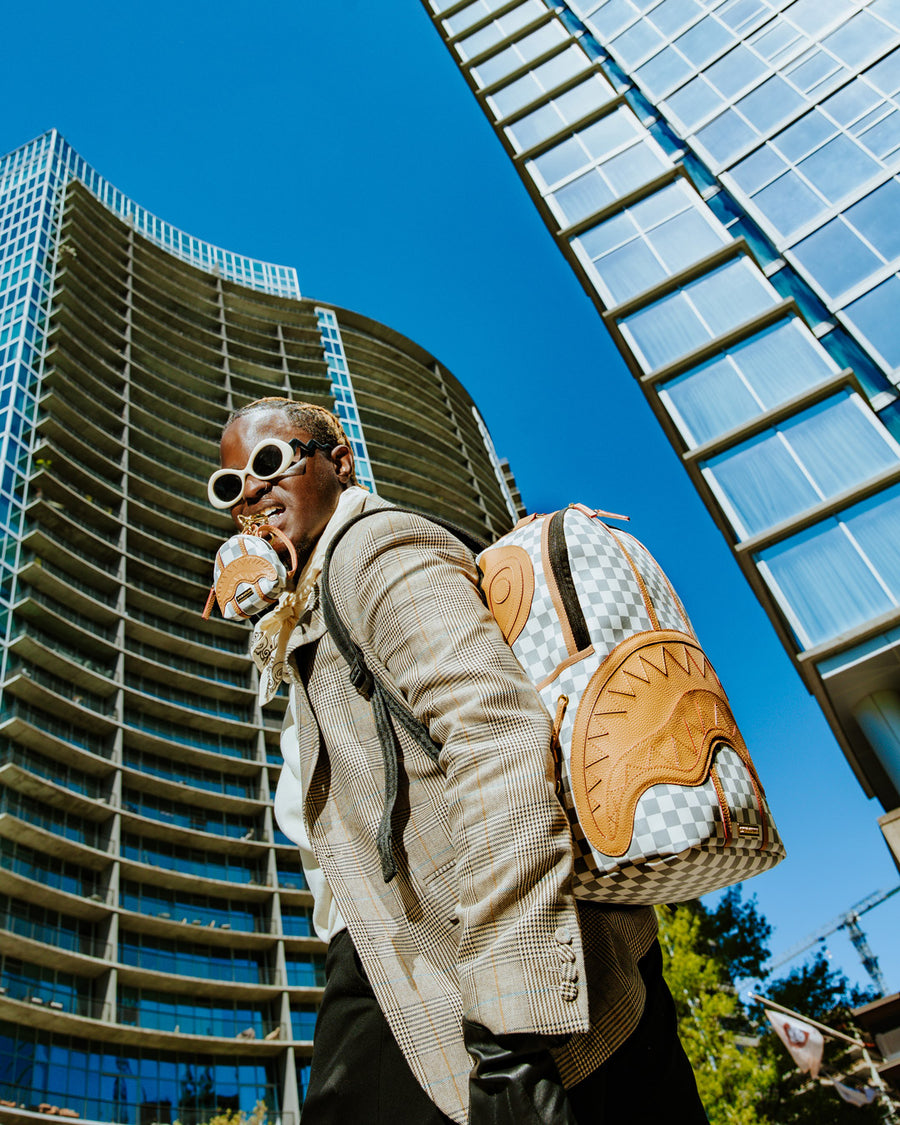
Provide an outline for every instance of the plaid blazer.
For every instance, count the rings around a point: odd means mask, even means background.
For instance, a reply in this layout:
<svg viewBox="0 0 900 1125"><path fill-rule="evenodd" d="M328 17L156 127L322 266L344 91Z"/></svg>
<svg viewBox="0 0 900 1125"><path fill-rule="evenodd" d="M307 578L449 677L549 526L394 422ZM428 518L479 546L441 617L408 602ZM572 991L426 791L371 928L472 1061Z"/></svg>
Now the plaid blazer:
<svg viewBox="0 0 900 1125"><path fill-rule="evenodd" d="M442 749L436 764L400 729L400 784L393 820L397 876L384 883L375 837L384 808L384 768L371 705L349 684L348 669L327 634L317 606L304 624L304 643L289 657L290 706L285 722L297 729L282 742L286 761L275 798L278 821L288 836L304 813L309 839L393 1033L418 1080L443 1112L462 1124L467 1121L469 1060L460 1029L463 1015L497 1033L530 1032L571 1037L554 1055L567 1087L589 1075L633 1031L643 1009L644 989L636 964L655 939L655 917L649 908L576 907L571 888L571 839L567 819L555 795L549 717L480 597L473 557L454 537L427 520L393 511L374 496L366 506L385 507L385 512L350 529L334 555L330 584L336 606L374 670L413 710Z"/></svg>

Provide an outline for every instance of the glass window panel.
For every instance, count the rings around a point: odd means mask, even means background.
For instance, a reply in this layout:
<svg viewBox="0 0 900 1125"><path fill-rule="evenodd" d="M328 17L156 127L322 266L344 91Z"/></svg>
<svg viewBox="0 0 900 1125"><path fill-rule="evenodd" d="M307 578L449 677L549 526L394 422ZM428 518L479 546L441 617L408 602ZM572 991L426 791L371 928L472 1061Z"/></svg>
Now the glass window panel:
<svg viewBox="0 0 900 1125"><path fill-rule="evenodd" d="M527 164L534 166L548 185L556 184L562 179L588 164L590 159L577 139L572 137L557 145Z"/></svg>
<svg viewBox="0 0 900 1125"><path fill-rule="evenodd" d="M590 61L579 47L572 45L537 67L532 71L491 95L488 100L499 116L505 116L512 113L537 97L544 91L550 90L572 77L587 66Z"/></svg>
<svg viewBox="0 0 900 1125"><path fill-rule="evenodd" d="M832 78L838 71L844 69L833 58L820 48L817 47L803 56L789 67L785 69L785 74L794 86L807 95L813 91L819 86Z"/></svg>
<svg viewBox="0 0 900 1125"><path fill-rule="evenodd" d="M692 300L714 336L718 335L775 303L777 299L761 274L744 256L695 281L688 287Z"/></svg>
<svg viewBox="0 0 900 1125"><path fill-rule="evenodd" d="M786 166L784 159L767 144L766 144L735 165L729 173L739 188L749 195L754 194L765 184L773 180L783 172Z"/></svg>
<svg viewBox="0 0 900 1125"><path fill-rule="evenodd" d="M739 109L761 135L768 134L778 122L790 115L803 104L803 97L795 90L779 75L773 75L760 86L742 98L738 104Z"/></svg>
<svg viewBox="0 0 900 1125"><path fill-rule="evenodd" d="M689 210L668 220L651 233L650 241L666 266L668 273L675 273L717 249L728 240L727 236L717 231L699 210Z"/></svg>
<svg viewBox="0 0 900 1125"><path fill-rule="evenodd" d="M857 135L859 140L879 160L886 162L900 147L900 112L893 110L889 115Z"/></svg>
<svg viewBox="0 0 900 1125"><path fill-rule="evenodd" d="M666 270L646 243L637 238L600 258L597 267L605 291L601 294L609 304L616 304L650 288L666 277Z"/></svg>
<svg viewBox="0 0 900 1125"><path fill-rule="evenodd" d="M878 164L853 141L840 133L821 148L799 163L798 167L810 182L831 202L835 202L876 173L879 169Z"/></svg>
<svg viewBox="0 0 900 1125"><path fill-rule="evenodd" d="M816 384L834 372L835 368L808 330L797 319L771 327L732 348L729 353L765 409L769 409Z"/></svg>
<svg viewBox="0 0 900 1125"><path fill-rule="evenodd" d="M831 298L837 298L846 290L862 281L881 264L878 258L839 217L831 221L795 246L790 252Z"/></svg>
<svg viewBox="0 0 900 1125"><path fill-rule="evenodd" d="M823 45L845 63L849 68L857 69L864 64L867 59L878 52L880 45L884 40L886 32L885 26L865 11L855 13L843 26L823 40Z"/></svg>
<svg viewBox="0 0 900 1125"><path fill-rule="evenodd" d="M597 259L615 247L621 245L636 236L637 232L636 223L627 211L609 219L579 236L577 240L592 259Z"/></svg>
<svg viewBox="0 0 900 1125"><path fill-rule="evenodd" d="M684 292L678 292L659 301L625 319L622 323L623 334L633 339L643 358L642 367L647 371L658 368L701 345L710 337L688 302Z"/></svg>
<svg viewBox="0 0 900 1125"><path fill-rule="evenodd" d="M699 121L719 108L722 103L722 97L703 76L698 76L668 98L666 104L689 130L693 129Z"/></svg>
<svg viewBox="0 0 900 1125"><path fill-rule="evenodd" d="M559 23L555 20L529 34L472 69L471 72L481 86L491 85L532 59L551 49L554 45L567 38L567 34Z"/></svg>
<svg viewBox="0 0 900 1125"><path fill-rule="evenodd" d="M637 13L633 5L626 0L608 0L608 2L602 5L590 16L590 21L602 38L612 37L634 19Z"/></svg>
<svg viewBox="0 0 900 1125"><path fill-rule="evenodd" d="M724 163L744 146L756 139L756 135L749 125L732 109L728 109L697 133L697 138L710 154L715 163Z"/></svg>
<svg viewBox="0 0 900 1125"><path fill-rule="evenodd" d="M734 98L743 90L768 72L768 67L752 52L740 43L720 60L708 68L706 74L715 87L727 99Z"/></svg>
<svg viewBox="0 0 900 1125"><path fill-rule="evenodd" d="M900 367L900 317L897 312L900 307L900 278L892 277L846 307L844 313L846 317L880 353L890 367Z"/></svg>
<svg viewBox="0 0 900 1125"><path fill-rule="evenodd" d="M896 30L900 31L900 0L876 0L869 6L868 11L877 15L888 23Z"/></svg>
<svg viewBox="0 0 900 1125"><path fill-rule="evenodd" d="M883 581L891 591L895 601L900 601L900 490L896 486L850 509L844 514L844 519L851 533L856 539Z"/></svg>
<svg viewBox="0 0 900 1125"><path fill-rule="evenodd" d="M736 529L743 538L756 534L811 507L821 499L777 433L768 431L707 462L704 466L719 486L740 522Z"/></svg>
<svg viewBox="0 0 900 1125"><path fill-rule="evenodd" d="M659 392L663 401L671 404L679 416L676 420L683 435L692 447L703 443L742 424L761 412L760 405L746 384L740 379L734 366L727 358L718 357L703 366L664 385Z"/></svg>
<svg viewBox="0 0 900 1125"><path fill-rule="evenodd" d="M630 67L634 65L650 52L656 50L664 44L663 36L647 21L641 20L614 39L610 45L612 49L622 58L626 66Z"/></svg>
<svg viewBox="0 0 900 1125"><path fill-rule="evenodd" d="M666 47L650 60L636 70L635 77L654 98L660 97L668 90L684 81L693 71L692 66L676 51L671 47Z"/></svg>
<svg viewBox="0 0 900 1125"><path fill-rule="evenodd" d="M520 151L526 150L558 131L564 123L562 118L553 105L548 105L539 108L505 130Z"/></svg>
<svg viewBox="0 0 900 1125"><path fill-rule="evenodd" d="M662 0L649 14L649 18L663 33L669 39L694 18L703 12L702 6L695 0Z"/></svg>
<svg viewBox="0 0 900 1125"><path fill-rule="evenodd" d="M667 296L620 322L623 334L633 339L644 358L647 371L659 367L751 317L774 302L775 298L758 272L742 257L685 286L680 292Z"/></svg>
<svg viewBox="0 0 900 1125"><path fill-rule="evenodd" d="M900 49L894 49L886 58L875 64L867 70L865 75L866 81L870 83L884 95L889 97L896 93L900 92L900 53Z"/></svg>
<svg viewBox="0 0 900 1125"><path fill-rule="evenodd" d="M800 178L795 172L790 171L754 196L754 203L782 236L786 237L826 210L826 205Z"/></svg>
<svg viewBox="0 0 900 1125"><path fill-rule="evenodd" d="M882 97L866 83L858 80L849 83L841 90L830 97L823 103L823 107L831 117L843 125L848 125L862 116L882 102Z"/></svg>
<svg viewBox="0 0 900 1125"><path fill-rule="evenodd" d="M772 145L790 161L797 162L818 147L836 132L835 125L816 109L802 117L795 123L780 133L771 141Z"/></svg>
<svg viewBox="0 0 900 1125"><path fill-rule="evenodd" d="M728 30L711 17L707 16L677 39L676 46L698 70L717 54L732 44L733 36Z"/></svg>
<svg viewBox="0 0 900 1125"><path fill-rule="evenodd" d="M476 2L468 5L455 15L442 21L445 29L452 35L457 35L487 15L491 8L481 0L476 0Z"/></svg>
<svg viewBox="0 0 900 1125"><path fill-rule="evenodd" d="M582 142L594 158L600 158L641 135L643 131L633 113L627 108L621 107L580 132Z"/></svg>
<svg viewBox="0 0 900 1125"><path fill-rule="evenodd" d="M852 11L852 5L849 0L797 0L789 7L789 15L792 22L811 37L829 25L843 18Z"/></svg>
<svg viewBox="0 0 900 1125"><path fill-rule="evenodd" d="M898 464L898 454L888 440L887 431L879 424L873 424L875 416L862 410L858 397L845 394L828 400L784 423L781 428L790 444L823 494L830 497Z"/></svg>
<svg viewBox="0 0 900 1125"><path fill-rule="evenodd" d="M602 166L603 172L618 197L651 180L669 166L664 157L649 144L641 142L622 153L607 160Z"/></svg>
<svg viewBox="0 0 900 1125"><path fill-rule="evenodd" d="M900 254L900 190L900 181L890 180L844 212L846 218L874 247L888 262Z"/></svg>
<svg viewBox="0 0 900 1125"><path fill-rule="evenodd" d="M614 194L595 168L559 190L553 196L568 225L579 221L608 204L614 198Z"/></svg>
<svg viewBox="0 0 900 1125"><path fill-rule="evenodd" d="M750 41L757 52L771 62L776 63L788 54L790 50L801 38L797 31L780 17L776 17L774 21L759 33L751 37Z"/></svg>
<svg viewBox="0 0 900 1125"><path fill-rule="evenodd" d="M548 9L538 0L526 0L526 2L479 31L463 40L457 45L457 50L463 59L470 59L497 44L545 13Z"/></svg>
<svg viewBox="0 0 900 1125"><path fill-rule="evenodd" d="M811 335L795 318L772 326L729 349L725 358L720 356L665 385L665 390L685 420L698 445L816 385L836 369Z"/></svg>
<svg viewBox="0 0 900 1125"><path fill-rule="evenodd" d="M889 611L892 603L836 519L830 519L759 554L759 559L768 569L780 588L783 602L805 634L805 647L811 647L854 627L877 615Z"/></svg>
<svg viewBox="0 0 900 1125"><path fill-rule="evenodd" d="M614 91L601 76L595 74L589 79L580 83L572 89L555 97L554 103L567 122L573 122L605 104L614 96Z"/></svg>

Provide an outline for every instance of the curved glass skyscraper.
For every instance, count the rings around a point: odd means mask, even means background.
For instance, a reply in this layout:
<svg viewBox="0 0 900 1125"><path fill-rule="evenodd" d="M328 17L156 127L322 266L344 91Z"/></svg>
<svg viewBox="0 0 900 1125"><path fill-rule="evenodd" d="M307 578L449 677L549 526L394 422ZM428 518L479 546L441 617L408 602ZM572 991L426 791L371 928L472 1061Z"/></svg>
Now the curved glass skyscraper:
<svg viewBox="0 0 900 1125"><path fill-rule="evenodd" d="M889 810L881 825L900 865L900 327L900 226L900 3L887 0L422 0L554 237L588 293L802 676L823 710L865 790Z"/></svg>
<svg viewBox="0 0 900 1125"><path fill-rule="evenodd" d="M206 478L217 457L218 434L230 410L267 393L307 399L338 411L353 442L361 479L391 501L434 511L485 537L507 530L518 514L511 486L473 402L453 376L414 343L362 316L301 298L294 270L229 254L171 228L108 185L54 131L0 160L0 635L3 639L0 724L0 1117L14 1119L19 1108L109 1122L201 1123L218 1110L251 1110L262 1100L272 1118L297 1125L324 962L295 848L275 827L270 804L280 766L279 733L283 699L259 711L241 625L200 619L215 551L231 525L206 503Z"/></svg>

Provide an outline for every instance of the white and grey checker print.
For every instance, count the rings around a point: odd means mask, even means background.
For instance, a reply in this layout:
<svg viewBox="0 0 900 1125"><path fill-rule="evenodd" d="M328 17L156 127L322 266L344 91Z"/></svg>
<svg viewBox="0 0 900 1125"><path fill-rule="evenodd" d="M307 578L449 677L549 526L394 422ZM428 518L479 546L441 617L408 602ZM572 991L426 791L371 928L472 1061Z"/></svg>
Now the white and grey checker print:
<svg viewBox="0 0 900 1125"><path fill-rule="evenodd" d="M610 857L593 849L579 823L571 789L571 740L579 702L594 673L620 641L653 627L639 584L621 546L627 550L644 583L661 628L693 633L689 620L665 575L645 547L630 535L610 529L576 509L569 509L564 520L571 573L594 647L594 653L562 669L540 692L549 712L554 715L560 695L570 700L560 729L561 763L561 798L569 817L575 845L575 895L602 902L635 905L682 901L714 891L768 869L783 858L784 850L766 804L760 805L747 768L736 753L723 744L713 760L733 825L728 839L716 790L711 776L701 786L654 785L638 801L631 845L623 857ZM497 545L515 544L527 550L535 573L535 588L530 617L512 648L531 679L539 684L568 658L563 632L544 574L540 542L545 518L535 520L501 539ZM765 821L766 848L762 836L740 836L739 827L761 827Z"/></svg>
<svg viewBox="0 0 900 1125"><path fill-rule="evenodd" d="M615 535L622 543L634 562L646 586L661 629L673 629L695 635L685 611L667 578L659 565L643 544L629 534L616 530Z"/></svg>
<svg viewBox="0 0 900 1125"><path fill-rule="evenodd" d="M601 661L621 641L637 632L652 629L652 623L639 586L629 563L609 530L601 523L571 508L565 516L565 532L572 577L597 656Z"/></svg>
<svg viewBox="0 0 900 1125"><path fill-rule="evenodd" d="M531 609L527 622L512 647L517 658L531 679L537 684L568 655L562 627L547 583L544 579L541 555L541 536L544 520L536 519L499 540L494 546L516 545L524 549L529 555L535 577L535 586Z"/></svg>

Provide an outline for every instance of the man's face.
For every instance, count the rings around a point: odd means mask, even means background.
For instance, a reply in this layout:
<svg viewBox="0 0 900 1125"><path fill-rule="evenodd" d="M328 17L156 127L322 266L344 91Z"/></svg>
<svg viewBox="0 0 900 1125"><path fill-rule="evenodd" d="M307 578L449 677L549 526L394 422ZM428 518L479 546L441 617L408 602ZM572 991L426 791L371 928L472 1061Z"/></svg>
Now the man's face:
<svg viewBox="0 0 900 1125"><path fill-rule="evenodd" d="M240 527L240 517L265 514L266 522L278 528L296 547L300 567L306 561L336 507L341 493L347 485L352 471L352 456L347 446L339 446L330 454L320 450L306 458L304 467L298 469L294 464L286 475L265 482L247 475L243 495L230 511L235 524ZM226 430L221 441L221 468L243 469L256 445L265 438L310 440L311 434L294 426L282 411L256 410L235 420Z"/></svg>

